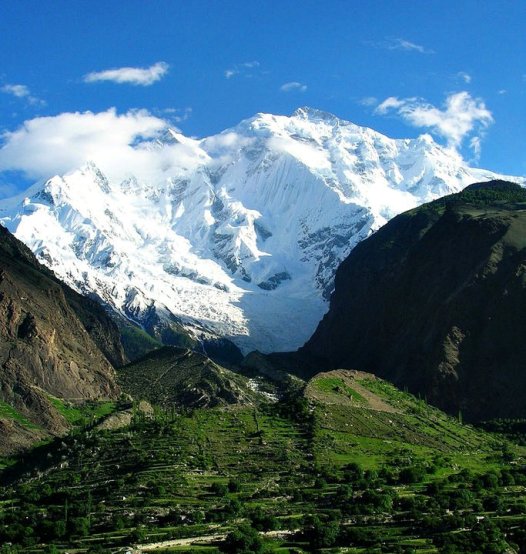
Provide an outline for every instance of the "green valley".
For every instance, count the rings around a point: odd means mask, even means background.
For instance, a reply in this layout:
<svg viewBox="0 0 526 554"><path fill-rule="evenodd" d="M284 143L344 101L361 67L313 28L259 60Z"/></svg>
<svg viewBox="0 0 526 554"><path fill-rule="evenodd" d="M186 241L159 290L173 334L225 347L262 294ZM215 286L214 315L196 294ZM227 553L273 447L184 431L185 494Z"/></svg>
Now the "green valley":
<svg viewBox="0 0 526 554"><path fill-rule="evenodd" d="M314 552L520 552L525 548L526 508L526 450L494 434L468 426L374 376L359 372L339 370L313 377L305 386L290 385L279 402L254 401L212 408L182 409L121 403L116 410L132 412L131 424L107 429L88 424L25 455L1 472L3 491L0 498L0 552L126 552Z"/></svg>

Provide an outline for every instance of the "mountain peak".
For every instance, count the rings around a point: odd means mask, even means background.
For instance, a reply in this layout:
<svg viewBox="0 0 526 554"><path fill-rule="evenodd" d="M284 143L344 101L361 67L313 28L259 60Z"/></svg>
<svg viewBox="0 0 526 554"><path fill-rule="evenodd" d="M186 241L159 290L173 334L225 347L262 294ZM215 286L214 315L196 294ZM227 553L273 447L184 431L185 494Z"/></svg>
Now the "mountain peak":
<svg viewBox="0 0 526 554"><path fill-rule="evenodd" d="M293 112L292 117L311 120L312 121L321 121L333 123L343 121L333 114L328 112L307 106L302 107L298 108Z"/></svg>
<svg viewBox="0 0 526 554"><path fill-rule="evenodd" d="M309 338L326 309L337 266L361 240L399 213L449 193L457 192L473 182L498 178L495 174L468 167L459 155L447 149L426 145L430 140L394 140L315 108L301 107L291 116L259 114L222 133L197 141L170 130L149 149L141 147L141 167L148 170L122 180L101 164L102 173L92 164L57 178L49 186L51 196L29 197L25 205L11 200L0 202L1 221L65 281L78 290L92 295L163 340L183 326L197 338L227 337L243 350L279 351L296 349Z"/></svg>

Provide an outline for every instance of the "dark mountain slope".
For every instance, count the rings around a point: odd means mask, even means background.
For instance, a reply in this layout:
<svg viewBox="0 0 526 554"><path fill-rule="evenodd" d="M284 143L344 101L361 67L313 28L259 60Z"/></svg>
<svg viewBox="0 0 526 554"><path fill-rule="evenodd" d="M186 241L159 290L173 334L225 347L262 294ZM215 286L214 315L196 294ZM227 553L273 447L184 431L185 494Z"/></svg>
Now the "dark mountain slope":
<svg viewBox="0 0 526 554"><path fill-rule="evenodd" d="M118 370L118 378L123 390L137 399L145 399L156 405L186 407L210 407L227 404L252 403L258 396L249 386L247 378L220 366L202 354L183 348L165 346Z"/></svg>
<svg viewBox="0 0 526 554"><path fill-rule="evenodd" d="M12 423L3 427L15 429L24 422L26 430L36 429L59 433L67 429L67 423L54 406L51 397L77 402L90 399L113 398L118 394L113 368L107 357L115 363L122 363L124 359L117 327L97 304L82 297L58 281L51 272L39 264L31 252L5 229L0 226L0 402L6 409L0 412L0 417Z"/></svg>
<svg viewBox="0 0 526 554"><path fill-rule="evenodd" d="M449 196L398 216L368 239L357 246L339 268L329 311L310 340L300 351L300 356L314 358L325 368L352 367L372 372L426 396L432 402L450 412L460 410L471 419L526 416L526 191L512 183L494 181L470 186L461 193Z"/></svg>

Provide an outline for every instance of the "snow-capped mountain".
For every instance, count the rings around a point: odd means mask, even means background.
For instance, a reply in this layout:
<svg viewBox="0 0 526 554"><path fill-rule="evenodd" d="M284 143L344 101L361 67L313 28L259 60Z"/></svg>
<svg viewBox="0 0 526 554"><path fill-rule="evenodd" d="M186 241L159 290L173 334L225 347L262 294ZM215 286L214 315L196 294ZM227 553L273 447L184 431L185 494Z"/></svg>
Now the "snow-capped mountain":
<svg viewBox="0 0 526 554"><path fill-rule="evenodd" d="M229 338L244 350L280 351L298 348L308 339L326 310L336 267L357 243L398 213L448 193L459 191L470 183L499 177L491 172L468 167L456 152L437 145L428 134L413 140L395 140L316 110L302 107L290 117L259 114L218 135L195 141L171 130L141 148L167 163L169 175L111 181L93 161L67 174L33 186L21 196L0 203L1 222L34 251L38 258L75 289L96 297L138 324L180 322L198 336L215 335Z"/></svg>

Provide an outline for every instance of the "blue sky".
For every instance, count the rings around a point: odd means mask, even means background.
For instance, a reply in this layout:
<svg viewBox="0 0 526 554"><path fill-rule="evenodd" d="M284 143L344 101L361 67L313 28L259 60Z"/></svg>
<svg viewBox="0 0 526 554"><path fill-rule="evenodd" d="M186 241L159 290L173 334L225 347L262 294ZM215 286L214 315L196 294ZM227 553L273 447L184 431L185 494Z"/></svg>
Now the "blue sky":
<svg viewBox="0 0 526 554"><path fill-rule="evenodd" d="M115 107L112 118L133 110L176 124L185 134L201 137L219 132L258 112L289 114L302 105L316 107L398 139L429 132L442 143L458 149L466 159L485 168L514 175L526 175L526 1L433 0L265 1L139 1L3 0L0 21L0 195L11 193L22 181L31 181L54 169L51 163L36 168L12 155L7 146L20 138L18 132L23 124L40 117L51 117L45 132L65 132L52 140L67 149L68 130L53 120L66 112L104 112ZM28 160L39 157L32 135L35 120L24 135L23 154ZM67 120L81 127L85 119Z"/></svg>

